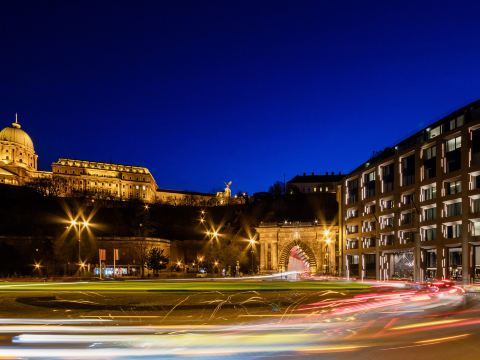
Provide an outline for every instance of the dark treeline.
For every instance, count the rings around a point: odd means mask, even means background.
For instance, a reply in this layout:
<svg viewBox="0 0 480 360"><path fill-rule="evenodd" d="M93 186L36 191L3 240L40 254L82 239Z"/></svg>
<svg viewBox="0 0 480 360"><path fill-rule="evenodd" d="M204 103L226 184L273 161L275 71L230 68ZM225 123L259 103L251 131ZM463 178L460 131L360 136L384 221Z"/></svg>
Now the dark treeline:
<svg viewBox="0 0 480 360"><path fill-rule="evenodd" d="M254 228L262 222L309 221L331 222L336 220L337 212L337 205L334 194L272 196L266 192L252 197L244 204L210 207L176 206L161 204L146 204L136 201L120 201L49 197L40 194L29 188L0 185L0 276L12 273L12 268L17 273L31 273L31 266L36 257L49 258L56 262L55 239L61 238L69 225L68 221L82 214L78 220L88 219L91 225L91 232L96 237L145 236L169 239L174 241L191 240L204 240L206 230L219 230L231 239L240 238L247 238L254 234ZM11 241L16 237L31 237L35 243L19 246ZM74 256L74 251L68 256ZM201 215L202 209L206 214ZM204 221L200 222L202 216Z"/></svg>

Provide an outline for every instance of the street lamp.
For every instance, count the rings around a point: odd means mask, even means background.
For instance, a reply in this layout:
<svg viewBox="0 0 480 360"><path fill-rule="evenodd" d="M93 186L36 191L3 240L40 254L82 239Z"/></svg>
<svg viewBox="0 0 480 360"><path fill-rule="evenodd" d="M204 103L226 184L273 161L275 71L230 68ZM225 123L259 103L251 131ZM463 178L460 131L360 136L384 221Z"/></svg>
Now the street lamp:
<svg viewBox="0 0 480 360"><path fill-rule="evenodd" d="M84 229L89 227L89 223L87 220L79 221L73 219L69 221L71 225L77 231L78 239L78 263L81 270L84 270L85 266L85 262L82 262L81 255L81 235L82 225Z"/></svg>
<svg viewBox="0 0 480 360"><path fill-rule="evenodd" d="M34 271L37 271L39 274L40 276L41 272L41 268L42 266L39 262L35 262L34 266L33 264Z"/></svg>
<svg viewBox="0 0 480 360"><path fill-rule="evenodd" d="M256 242L254 238L250 238L249 241L249 245L251 249L251 269L253 275L254 273L254 254L255 246Z"/></svg>
<svg viewBox="0 0 480 360"><path fill-rule="evenodd" d="M324 260L324 274L329 274L330 272L330 245L332 240L331 239L330 234L331 236L331 232L329 229L325 229L324 232L325 251Z"/></svg>

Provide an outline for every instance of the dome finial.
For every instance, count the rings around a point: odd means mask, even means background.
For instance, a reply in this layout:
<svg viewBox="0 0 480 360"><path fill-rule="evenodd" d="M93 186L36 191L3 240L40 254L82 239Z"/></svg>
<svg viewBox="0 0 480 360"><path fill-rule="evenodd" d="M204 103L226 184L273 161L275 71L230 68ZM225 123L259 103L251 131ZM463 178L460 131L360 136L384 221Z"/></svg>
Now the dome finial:
<svg viewBox="0 0 480 360"><path fill-rule="evenodd" d="M16 111L15 116L15 122L13 123L12 124L13 127L17 128L21 128L21 126L18 122L18 114Z"/></svg>

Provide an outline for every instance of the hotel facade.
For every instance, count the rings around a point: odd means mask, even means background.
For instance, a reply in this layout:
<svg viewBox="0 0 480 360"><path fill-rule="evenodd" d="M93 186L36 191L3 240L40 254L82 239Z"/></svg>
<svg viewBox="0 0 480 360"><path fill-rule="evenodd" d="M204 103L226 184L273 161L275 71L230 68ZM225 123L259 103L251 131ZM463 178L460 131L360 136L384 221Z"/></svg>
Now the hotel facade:
<svg viewBox="0 0 480 360"><path fill-rule="evenodd" d="M402 141L393 147L385 149L357 168L343 179L340 212L343 231L340 239L346 277L383 280L398 279L408 279L419 281L438 278L460 280L467 282L480 279L480 100L462 108Z"/></svg>

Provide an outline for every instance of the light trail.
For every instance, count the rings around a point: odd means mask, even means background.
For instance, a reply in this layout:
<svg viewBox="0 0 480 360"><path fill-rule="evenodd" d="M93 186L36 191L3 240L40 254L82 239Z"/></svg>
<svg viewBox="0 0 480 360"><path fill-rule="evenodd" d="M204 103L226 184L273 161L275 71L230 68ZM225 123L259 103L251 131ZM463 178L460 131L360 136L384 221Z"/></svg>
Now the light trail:
<svg viewBox="0 0 480 360"><path fill-rule="evenodd" d="M413 349L451 341L461 341L471 336L471 329L480 324L476 310L454 310L465 299L460 290L449 294L450 289L433 293L429 290L376 290L373 292L358 294L349 298L343 293L331 290L302 294L276 312L269 308L269 302L252 291L242 291L227 295L208 291L209 296L220 296L211 300L199 298L197 304L215 307L212 311L207 311L204 317L206 324L192 324L191 320L180 318L172 319L186 323L163 324L164 315L178 316L178 304L187 301L185 297L159 315L90 313L76 315L80 318L37 319L33 318L0 318L0 334L9 334L11 341L9 345L0 347L0 357L27 358L78 358L82 359L115 358L153 358L226 357L237 359L248 359L260 356L268 358L288 354L295 357L335 353L339 354L374 350L393 351L397 349ZM261 303L263 312L244 313L244 306L256 302ZM234 316L224 325L219 325L217 321L226 321L221 314L222 310ZM431 319L442 314L436 309L447 312L451 318ZM228 303L239 307L225 310L221 307ZM238 295L238 302L231 301ZM400 318L397 314L407 314Z"/></svg>

